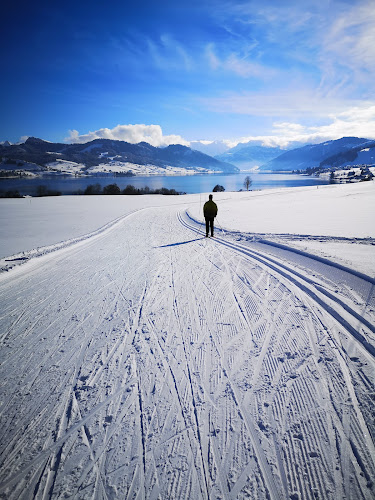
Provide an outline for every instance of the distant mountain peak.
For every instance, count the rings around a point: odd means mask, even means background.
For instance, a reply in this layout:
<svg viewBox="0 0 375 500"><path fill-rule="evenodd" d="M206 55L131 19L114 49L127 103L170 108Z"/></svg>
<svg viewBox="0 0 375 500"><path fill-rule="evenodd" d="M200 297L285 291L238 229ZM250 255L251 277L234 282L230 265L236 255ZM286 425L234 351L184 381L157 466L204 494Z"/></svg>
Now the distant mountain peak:
<svg viewBox="0 0 375 500"><path fill-rule="evenodd" d="M169 145L164 149L169 149L170 151L183 152L190 150L192 150L188 147L183 145L177 144L171 144L173 145Z"/></svg>
<svg viewBox="0 0 375 500"><path fill-rule="evenodd" d="M241 143L222 154L214 156L215 158L221 161L227 161L243 169L258 167L277 157L285 151L278 147L271 147L263 146L259 143L255 143L255 140L247 143Z"/></svg>
<svg viewBox="0 0 375 500"><path fill-rule="evenodd" d="M42 139L34 137L29 137L25 142L25 144L31 145L32 144L44 144L49 142Z"/></svg>

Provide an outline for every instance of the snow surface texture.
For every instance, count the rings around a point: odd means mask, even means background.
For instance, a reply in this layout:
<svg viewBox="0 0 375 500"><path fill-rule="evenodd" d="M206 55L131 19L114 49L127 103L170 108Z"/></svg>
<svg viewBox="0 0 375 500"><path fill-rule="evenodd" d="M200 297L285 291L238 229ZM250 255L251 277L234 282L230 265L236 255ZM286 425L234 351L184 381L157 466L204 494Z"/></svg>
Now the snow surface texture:
<svg viewBox="0 0 375 500"><path fill-rule="evenodd" d="M272 227L246 235L240 219L250 193L224 194L217 198L225 231L217 230L214 240L202 234L200 197L130 197L96 198L102 213L96 224L84 216L69 237L80 241L56 244L57 229L45 243L52 251L30 252L35 226L28 229L30 235L24 248L26 263L0 275L1 317L1 359L0 494L6 498L242 498L301 499L374 498L375 456L374 402L375 310L374 279L290 247L288 238L280 242L260 236ZM344 233L334 233L335 238L374 238L370 231L365 237L359 227L346 224ZM234 211L240 202L236 217L241 233L228 231L231 205ZM372 210L366 187L356 202ZM328 235L329 216L322 218L320 235ZM292 233L280 225L276 234ZM351 201L354 191L347 190L345 196ZM305 231L294 234L310 234L306 220ZM309 192L305 190L304 199L309 204ZM77 197L84 205L88 197Z"/></svg>

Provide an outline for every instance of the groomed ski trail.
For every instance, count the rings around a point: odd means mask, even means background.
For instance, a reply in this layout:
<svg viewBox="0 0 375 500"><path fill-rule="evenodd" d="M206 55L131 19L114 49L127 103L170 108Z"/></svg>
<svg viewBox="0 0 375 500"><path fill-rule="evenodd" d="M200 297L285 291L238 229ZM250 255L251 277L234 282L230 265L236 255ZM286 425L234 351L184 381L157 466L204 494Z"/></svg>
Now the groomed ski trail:
<svg viewBox="0 0 375 500"><path fill-rule="evenodd" d="M306 499L373 498L375 470L373 417L374 371L373 355L374 341L374 287L355 289L324 274L309 275L307 259L300 255L297 267L275 250L241 245L228 236L205 240L196 225L175 207L141 210L98 235L30 262L0 278L0 292L2 299L1 330L1 360L0 493L7 498L203 498Z"/></svg>

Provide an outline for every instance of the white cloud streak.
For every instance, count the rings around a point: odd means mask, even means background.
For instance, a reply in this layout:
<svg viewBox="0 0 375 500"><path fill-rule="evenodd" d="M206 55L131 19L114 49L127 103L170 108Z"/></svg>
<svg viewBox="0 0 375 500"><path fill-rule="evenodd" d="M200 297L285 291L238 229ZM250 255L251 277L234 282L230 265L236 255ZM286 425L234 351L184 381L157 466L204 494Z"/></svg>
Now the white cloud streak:
<svg viewBox="0 0 375 500"><path fill-rule="evenodd" d="M255 142L261 141L263 145L271 147L279 146L283 148L292 147L298 147L298 144L312 143L314 144L330 140L334 140L344 137L357 137L369 139L375 139L375 105L365 108L355 107L330 117L330 123L320 126L306 126L299 123L285 122L275 122L273 125L273 130L270 135L246 136L235 139L223 141L230 147L233 147L240 143Z"/></svg>
<svg viewBox="0 0 375 500"><path fill-rule="evenodd" d="M355 73L360 72L364 72L371 75L375 75L375 8L373 0L369 0L353 6L348 10L340 14L335 20L323 40L323 51L342 65L349 68Z"/></svg>
<svg viewBox="0 0 375 500"><path fill-rule="evenodd" d="M173 144L180 144L188 146L190 143L178 135L163 135L160 125L130 124L128 125L118 125L112 129L104 128L85 134L81 134L76 130L71 130L69 137L65 138L65 142L74 143L85 143L97 139L108 139L125 141L134 144L142 142L146 142L156 147L161 147Z"/></svg>
<svg viewBox="0 0 375 500"><path fill-rule="evenodd" d="M258 116L285 117L289 116L294 117L302 116L321 117L326 117L331 114L336 114L342 112L345 108L365 105L370 103L364 103L359 100L355 100L341 99L335 96L323 96L317 91L306 88L302 90L294 86L289 88L281 89L277 91L261 92L228 93L227 95L216 97L204 97L200 98L200 102L210 111L221 113L230 113L243 115Z"/></svg>
<svg viewBox="0 0 375 500"><path fill-rule="evenodd" d="M314 75L322 95L356 95L368 98L374 95L375 61L375 15L374 0L354 0L350 3L343 0L330 0L318 2L314 0L305 0L301 2L290 0L269 3L259 0L244 2L236 1L223 3L215 12L216 17L227 31L229 27L237 46L233 53L245 65L236 73L245 77L251 73L246 70L246 62L254 62L260 67L268 68L276 74L279 67L279 78L289 77L278 63L279 59L285 68L298 67L302 77L307 74ZM223 65L227 62L228 54L224 57L222 46L220 51L218 47L215 56ZM252 42L251 49L247 51L250 36ZM236 65L232 65L233 70L237 69ZM227 70L232 66L227 63Z"/></svg>
<svg viewBox="0 0 375 500"><path fill-rule="evenodd" d="M153 65L161 71L183 71L190 72L196 69L195 59L184 46L169 34L166 33L161 35L159 39L155 40L148 38L146 39L146 43L148 50L148 54Z"/></svg>
<svg viewBox="0 0 375 500"><path fill-rule="evenodd" d="M277 72L271 68L250 59L249 57L233 51L225 55L218 55L218 51L212 42L205 47L205 55L211 70L216 71L220 70L243 78L256 78L264 80L269 79L276 76Z"/></svg>

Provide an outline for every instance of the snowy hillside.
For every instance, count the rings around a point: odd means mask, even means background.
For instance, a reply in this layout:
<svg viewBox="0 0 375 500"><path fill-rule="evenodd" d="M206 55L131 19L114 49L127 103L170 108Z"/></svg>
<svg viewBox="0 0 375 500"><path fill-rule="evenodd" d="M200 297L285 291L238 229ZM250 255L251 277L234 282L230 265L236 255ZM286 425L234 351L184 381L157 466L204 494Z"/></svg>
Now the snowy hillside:
<svg viewBox="0 0 375 500"><path fill-rule="evenodd" d="M214 498L303 499L374 498L375 457L373 416L375 385L375 279L370 277L374 255L375 229L373 222L375 182L353 185L215 194L219 209L215 239L203 237L200 212L206 196L78 197L23 200L0 200L1 255L3 268L15 267L0 274L1 318L0 495L5 498L172 498L203 499ZM355 265L358 248L364 249L369 262ZM343 255L335 244L355 248Z"/></svg>
<svg viewBox="0 0 375 500"><path fill-rule="evenodd" d="M337 162L337 166L344 164L344 159L346 160L348 154L353 160L357 155L352 153L358 149L367 148L369 143L368 139L353 137L343 137L343 138L318 144L309 145L286 152L262 166L262 169L271 170L282 170L286 171L295 170L302 170L327 165L333 165L332 158L341 158Z"/></svg>
<svg viewBox="0 0 375 500"><path fill-rule="evenodd" d="M1 164L1 169L8 170L12 165L27 162L33 162L48 172L55 170L59 172L89 174L89 167L96 167L96 171L120 171L125 168L132 171L134 166L134 173L154 173L168 169L168 173L190 172L235 172L239 170L235 166L218 160L203 153L178 144L170 145L166 147L155 147L145 142L133 144L124 141L105 139L97 139L83 144L79 143L69 144L51 143L38 138L30 137L24 143L6 146L0 144L0 160L3 156L4 160Z"/></svg>

